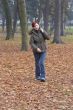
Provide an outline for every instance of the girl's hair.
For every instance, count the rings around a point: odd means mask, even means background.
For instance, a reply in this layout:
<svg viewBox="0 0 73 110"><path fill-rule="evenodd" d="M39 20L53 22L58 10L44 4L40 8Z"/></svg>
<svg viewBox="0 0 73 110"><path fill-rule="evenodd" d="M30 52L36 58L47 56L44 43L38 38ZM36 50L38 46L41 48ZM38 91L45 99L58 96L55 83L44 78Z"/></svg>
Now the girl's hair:
<svg viewBox="0 0 73 110"><path fill-rule="evenodd" d="M34 25L39 23L37 21L33 21L32 23L32 27L34 27L36 26Z"/></svg>

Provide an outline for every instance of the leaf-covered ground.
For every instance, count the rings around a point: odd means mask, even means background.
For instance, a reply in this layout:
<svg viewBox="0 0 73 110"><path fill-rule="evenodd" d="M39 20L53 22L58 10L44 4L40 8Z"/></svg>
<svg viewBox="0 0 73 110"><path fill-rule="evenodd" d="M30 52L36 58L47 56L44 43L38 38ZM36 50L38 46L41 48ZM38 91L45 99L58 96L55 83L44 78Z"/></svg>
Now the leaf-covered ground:
<svg viewBox="0 0 73 110"><path fill-rule="evenodd" d="M0 110L73 110L73 44L68 44L60 45L52 44L48 46L46 60L45 64L46 70L46 82L42 82L35 80L34 69L34 59L31 49L30 51L30 48L28 52L22 52L21 53L19 44L13 41L0 41Z"/></svg>

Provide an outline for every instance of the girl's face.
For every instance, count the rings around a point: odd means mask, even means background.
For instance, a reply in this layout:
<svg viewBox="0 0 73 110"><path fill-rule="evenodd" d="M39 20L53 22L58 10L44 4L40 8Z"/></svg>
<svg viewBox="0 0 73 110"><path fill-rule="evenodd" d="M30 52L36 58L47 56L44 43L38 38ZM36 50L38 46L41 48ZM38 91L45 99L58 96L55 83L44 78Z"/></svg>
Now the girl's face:
<svg viewBox="0 0 73 110"><path fill-rule="evenodd" d="M40 24L36 23L34 28L35 30L39 30L39 25Z"/></svg>

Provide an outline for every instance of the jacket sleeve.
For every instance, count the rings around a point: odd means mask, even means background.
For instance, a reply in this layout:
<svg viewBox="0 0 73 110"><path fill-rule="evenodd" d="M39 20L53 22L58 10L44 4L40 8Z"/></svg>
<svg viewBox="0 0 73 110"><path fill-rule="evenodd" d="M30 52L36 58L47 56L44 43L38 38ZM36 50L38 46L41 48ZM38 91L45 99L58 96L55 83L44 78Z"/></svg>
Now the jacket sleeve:
<svg viewBox="0 0 73 110"><path fill-rule="evenodd" d="M41 31L44 38L44 39L49 40L50 40L50 38L47 32L45 31Z"/></svg>
<svg viewBox="0 0 73 110"><path fill-rule="evenodd" d="M30 44L32 49L37 50L38 47L35 45L34 40L32 35L30 39Z"/></svg>

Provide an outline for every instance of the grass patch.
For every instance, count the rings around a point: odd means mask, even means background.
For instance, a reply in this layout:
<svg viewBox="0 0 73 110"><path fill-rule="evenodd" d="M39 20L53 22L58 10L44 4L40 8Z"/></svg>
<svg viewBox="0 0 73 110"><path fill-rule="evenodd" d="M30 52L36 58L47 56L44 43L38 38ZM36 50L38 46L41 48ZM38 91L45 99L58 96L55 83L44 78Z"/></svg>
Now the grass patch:
<svg viewBox="0 0 73 110"><path fill-rule="evenodd" d="M61 37L64 42L69 43L73 43L73 35L69 35Z"/></svg>

